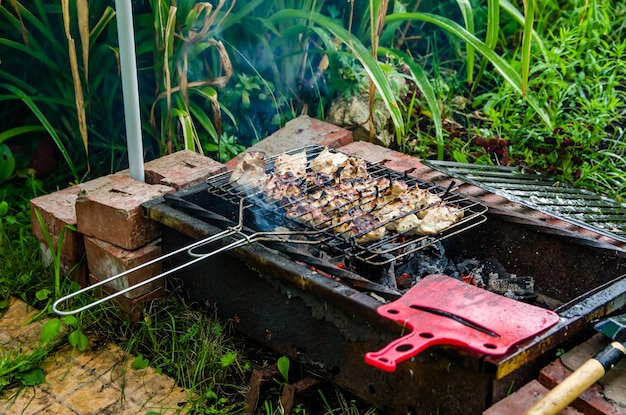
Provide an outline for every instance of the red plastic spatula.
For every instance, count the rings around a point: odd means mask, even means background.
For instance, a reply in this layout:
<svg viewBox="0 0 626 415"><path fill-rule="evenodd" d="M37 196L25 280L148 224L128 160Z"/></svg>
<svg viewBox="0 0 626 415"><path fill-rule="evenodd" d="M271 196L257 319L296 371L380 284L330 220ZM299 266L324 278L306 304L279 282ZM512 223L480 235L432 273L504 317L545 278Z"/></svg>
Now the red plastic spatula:
<svg viewBox="0 0 626 415"><path fill-rule="evenodd" d="M455 346L483 354L501 355L507 352L513 345L539 333L556 324L560 317L552 311L511 299L474 286L445 275L426 276L399 299L391 303L381 306L376 310L379 314L402 324L412 331L378 351L366 353L365 360L368 364L388 372L394 371L398 363L411 358L431 346L444 344Z"/></svg>

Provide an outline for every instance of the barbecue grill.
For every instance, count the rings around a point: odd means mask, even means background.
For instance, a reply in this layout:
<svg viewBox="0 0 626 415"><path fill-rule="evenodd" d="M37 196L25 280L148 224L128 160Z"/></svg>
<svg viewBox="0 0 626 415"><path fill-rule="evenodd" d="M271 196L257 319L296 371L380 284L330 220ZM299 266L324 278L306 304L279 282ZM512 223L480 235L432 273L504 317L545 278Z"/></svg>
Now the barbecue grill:
<svg viewBox="0 0 626 415"><path fill-rule="evenodd" d="M148 216L161 224L165 272L153 278L169 275L168 284L180 284L192 300L215 307L222 318L233 319L238 330L258 342L301 363L311 372L323 377L390 412L477 414L504 396L512 389L527 383L554 355L553 350L587 335L590 321L624 307L626 297L626 252L569 231L557 231L541 222L488 212L482 204L448 187L441 187L389 169L378 163L367 163L367 170L373 176L404 180L411 186L425 189L464 210L463 220L437 235L406 235L391 233L388 238L368 243L357 243L358 234L346 239L333 230L331 225L315 226L299 220L286 220L283 204L269 201L257 190L240 188L229 182L229 173L210 178L208 182L144 204ZM548 330L518 344L501 356L490 356L444 345L434 346L398 366L395 372L384 372L365 363L364 356L392 342L404 333L402 326L376 313L380 306L403 295L402 288L388 283L381 275L431 254L457 261L469 258L481 261L494 257L509 273L534 279L536 303L559 314L559 322ZM311 160L323 148L307 147L307 159ZM272 172L274 159L269 158L267 168Z"/></svg>

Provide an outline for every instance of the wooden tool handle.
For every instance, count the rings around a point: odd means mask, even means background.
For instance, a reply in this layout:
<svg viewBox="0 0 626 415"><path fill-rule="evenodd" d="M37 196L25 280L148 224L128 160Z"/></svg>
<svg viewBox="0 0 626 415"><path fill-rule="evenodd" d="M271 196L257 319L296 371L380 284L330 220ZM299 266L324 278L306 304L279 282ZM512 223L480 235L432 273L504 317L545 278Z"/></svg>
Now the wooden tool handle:
<svg viewBox="0 0 626 415"><path fill-rule="evenodd" d="M554 388L543 398L530 408L526 415L554 415L566 407L604 375L609 370L626 354L626 350L623 345L618 342L613 342L593 358L587 361L569 376Z"/></svg>

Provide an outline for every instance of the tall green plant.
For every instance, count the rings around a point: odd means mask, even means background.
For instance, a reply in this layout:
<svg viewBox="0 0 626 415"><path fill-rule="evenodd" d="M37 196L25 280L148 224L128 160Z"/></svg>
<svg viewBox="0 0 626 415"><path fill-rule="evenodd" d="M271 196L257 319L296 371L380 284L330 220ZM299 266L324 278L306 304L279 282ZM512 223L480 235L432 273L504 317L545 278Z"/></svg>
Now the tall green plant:
<svg viewBox="0 0 626 415"><path fill-rule="evenodd" d="M526 94L523 87L522 78L515 68L482 41L468 31L457 23L447 18L429 13L400 13L390 15L386 18L388 22L415 20L431 23L439 27L456 36L472 46L475 50L485 57L504 79L516 92L525 97L528 103L547 126L551 126L552 124L549 114L546 110L537 100L534 96Z"/></svg>
<svg viewBox="0 0 626 415"><path fill-rule="evenodd" d="M162 152L170 153L177 147L202 152L202 136L219 141L222 132L221 121L221 114L216 87L225 86L233 73L229 56L223 44L216 36L221 29L220 25L231 11L225 6L225 0L220 0L214 7L211 3L190 1L171 2L153 0L151 4L153 12L155 37L154 58L154 76L157 94L150 111L150 124L155 135L159 140ZM212 115L212 120L207 114L207 108Z"/></svg>
<svg viewBox="0 0 626 415"><path fill-rule="evenodd" d="M323 47L309 29L312 23L306 18L298 17L281 20L270 20L275 12L286 9L298 8L305 13L319 13L326 2L322 0L279 0L271 2L257 0L248 2L239 2L233 11L233 18L225 21L221 36L230 53L235 74L234 82L225 89L220 102L232 112L234 128L230 133L242 136L242 142L249 144L265 137L301 113L323 116L323 93L324 62Z"/></svg>
<svg viewBox="0 0 626 415"><path fill-rule="evenodd" d="M119 81L114 80L117 76L115 55L111 49L107 48L107 59L102 59L102 50L96 41L107 42L110 35L107 30L114 15L113 9L104 2L96 1L87 3L83 0L71 4L67 2L51 4L42 0L23 3L17 0L0 4L0 56L12 56L4 60L0 70L0 88L6 92L0 96L0 113L4 122L0 131L13 131L13 141L27 142L47 136L54 141L68 167L73 180L81 179L80 167L87 165L87 152L92 136L119 137L116 124L111 122L111 115L120 106L113 97L118 94ZM99 72L92 77L88 71L89 61L94 56L98 58ZM75 38L80 39L80 47L76 47ZM101 111L104 106L108 112Z"/></svg>
<svg viewBox="0 0 626 415"><path fill-rule="evenodd" d="M275 13L270 20L272 22L287 19L300 18L309 19L323 29L312 28L321 36L324 35L323 31L327 31L344 43L361 63L379 94L389 110L396 130L396 137L400 142L404 123L403 117L393 88L388 78L381 68L379 62L372 55L370 50L359 40L351 36L348 30L341 26L331 19L318 13L299 11L301 10L287 9Z"/></svg>

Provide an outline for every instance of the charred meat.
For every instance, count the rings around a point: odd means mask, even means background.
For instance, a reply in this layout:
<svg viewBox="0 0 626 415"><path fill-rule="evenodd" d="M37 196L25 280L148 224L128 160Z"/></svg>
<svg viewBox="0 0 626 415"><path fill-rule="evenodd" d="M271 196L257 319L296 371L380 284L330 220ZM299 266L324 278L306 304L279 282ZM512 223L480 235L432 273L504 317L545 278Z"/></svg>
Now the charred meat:
<svg viewBox="0 0 626 415"><path fill-rule="evenodd" d="M230 181L239 185L257 185L268 202L278 203L284 208L285 216L289 219L320 230L329 229L342 238L353 239L358 243L367 243L381 240L389 231L409 235L436 235L463 219L463 210L445 203L438 195L417 186L410 187L404 180L370 176L364 160L325 149L316 157L309 161L305 151L292 154L284 153L277 156L272 171L266 174L265 160L256 154L246 155L233 171Z"/></svg>

